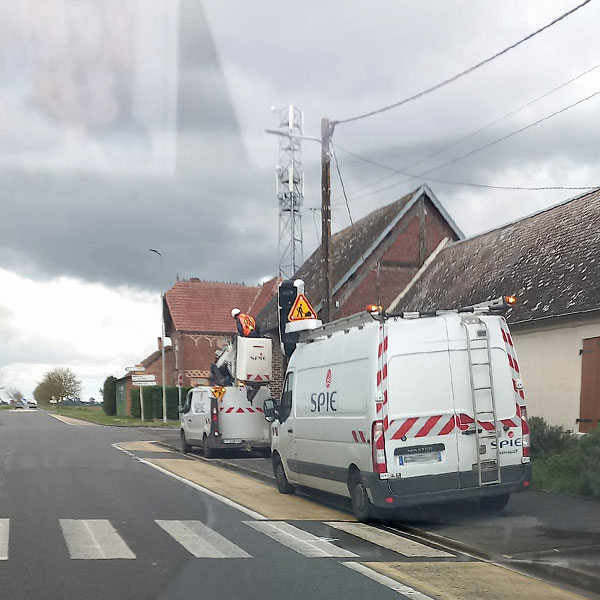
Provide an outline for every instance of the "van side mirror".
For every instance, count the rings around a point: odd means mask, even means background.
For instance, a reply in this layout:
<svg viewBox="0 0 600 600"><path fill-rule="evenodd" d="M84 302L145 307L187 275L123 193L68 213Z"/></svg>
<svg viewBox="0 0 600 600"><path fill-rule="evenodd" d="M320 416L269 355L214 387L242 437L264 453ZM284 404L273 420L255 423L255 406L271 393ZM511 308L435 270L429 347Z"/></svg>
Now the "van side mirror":
<svg viewBox="0 0 600 600"><path fill-rule="evenodd" d="M274 400L271 398L265 400L263 404L263 408L265 419L268 423L274 422L277 416L277 409Z"/></svg>

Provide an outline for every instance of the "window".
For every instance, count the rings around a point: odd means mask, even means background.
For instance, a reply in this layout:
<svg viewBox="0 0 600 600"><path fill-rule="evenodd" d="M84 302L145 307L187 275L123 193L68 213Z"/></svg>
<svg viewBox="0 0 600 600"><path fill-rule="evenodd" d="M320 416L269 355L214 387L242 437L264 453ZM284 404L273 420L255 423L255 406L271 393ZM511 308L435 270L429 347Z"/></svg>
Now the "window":
<svg viewBox="0 0 600 600"><path fill-rule="evenodd" d="M289 372L286 377L282 394L279 410L279 419L280 423L284 423L291 414L292 406L293 386L294 376L294 372Z"/></svg>
<svg viewBox="0 0 600 600"><path fill-rule="evenodd" d="M181 410L182 413L186 413L190 411L192 394L192 390L189 390L184 400Z"/></svg>

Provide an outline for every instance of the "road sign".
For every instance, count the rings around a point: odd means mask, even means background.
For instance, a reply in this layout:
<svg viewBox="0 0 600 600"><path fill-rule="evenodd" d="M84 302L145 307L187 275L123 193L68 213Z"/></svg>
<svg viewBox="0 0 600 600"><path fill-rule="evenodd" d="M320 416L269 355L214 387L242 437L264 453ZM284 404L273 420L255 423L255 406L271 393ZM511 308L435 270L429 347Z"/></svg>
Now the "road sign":
<svg viewBox="0 0 600 600"><path fill-rule="evenodd" d="M294 321L309 319L314 319L318 318L314 309L303 294L298 294L294 303L288 315L288 320L293 322Z"/></svg>
<svg viewBox="0 0 600 600"><path fill-rule="evenodd" d="M149 382L154 383L156 378L156 376L152 374L146 374L138 375L134 374L133 376L132 374L132 383L145 382Z"/></svg>
<svg viewBox="0 0 600 600"><path fill-rule="evenodd" d="M135 386L141 387L146 386L152 386L157 385L155 381L141 381L135 382L135 381L131 383Z"/></svg>
<svg viewBox="0 0 600 600"><path fill-rule="evenodd" d="M178 374L177 383L177 387L181 388L182 386L183 388L183 376L180 372L180 374Z"/></svg>
<svg viewBox="0 0 600 600"><path fill-rule="evenodd" d="M142 365L135 365L137 366L127 367L124 369L128 372L145 371L145 367Z"/></svg>
<svg viewBox="0 0 600 600"><path fill-rule="evenodd" d="M221 401L224 395L226 390L225 387L221 386L216 386L211 388L211 392L216 399L220 401Z"/></svg>

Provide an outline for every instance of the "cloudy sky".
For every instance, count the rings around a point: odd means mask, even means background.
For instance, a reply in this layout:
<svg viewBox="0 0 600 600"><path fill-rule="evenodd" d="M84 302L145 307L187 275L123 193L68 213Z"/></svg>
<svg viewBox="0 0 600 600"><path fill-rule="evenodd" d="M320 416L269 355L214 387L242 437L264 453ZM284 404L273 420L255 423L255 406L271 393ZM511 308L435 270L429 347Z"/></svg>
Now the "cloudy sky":
<svg viewBox="0 0 600 600"><path fill-rule="evenodd" d="M94 397L104 378L153 351L160 331L159 292L170 287L176 275L254 284L277 271L277 204L274 187L277 140L263 131L278 126L270 108L294 104L305 112L305 135L319 136L321 116L341 120L402 99L451 76L519 40L581 2L577 0L436 1L282 0L56 0L49 5L41 0L0 0L0 331L0 366L4 385L16 385L28 396L46 369L70 365L84 381L83 398ZM499 190L444 183L450 181L502 186L600 186L598 158L600 95L501 142L442 168L435 168L600 91L600 42L595 24L600 22L600 2L596 0L531 40L458 81L409 104L370 118L337 126L333 137L355 220L427 181L460 227L470 236L573 196L577 190L529 191ZM306 188L303 216L305 258L316 248L319 229L319 151L319 145L308 141L302 146ZM333 230L349 225L337 177L333 178ZM412 179L359 160L343 150L418 176ZM451 147L445 147L510 113L509 117ZM163 256L147 252L157 247Z"/></svg>

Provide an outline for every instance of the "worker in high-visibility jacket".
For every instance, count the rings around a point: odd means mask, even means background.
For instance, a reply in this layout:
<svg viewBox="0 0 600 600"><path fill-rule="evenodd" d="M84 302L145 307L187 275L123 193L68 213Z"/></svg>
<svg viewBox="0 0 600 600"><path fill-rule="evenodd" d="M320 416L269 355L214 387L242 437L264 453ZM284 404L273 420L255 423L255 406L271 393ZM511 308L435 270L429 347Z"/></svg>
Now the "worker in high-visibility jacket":
<svg viewBox="0 0 600 600"><path fill-rule="evenodd" d="M241 312L239 308L233 308L231 311L231 316L236 320L238 334L243 337L259 337L255 320L252 316Z"/></svg>

